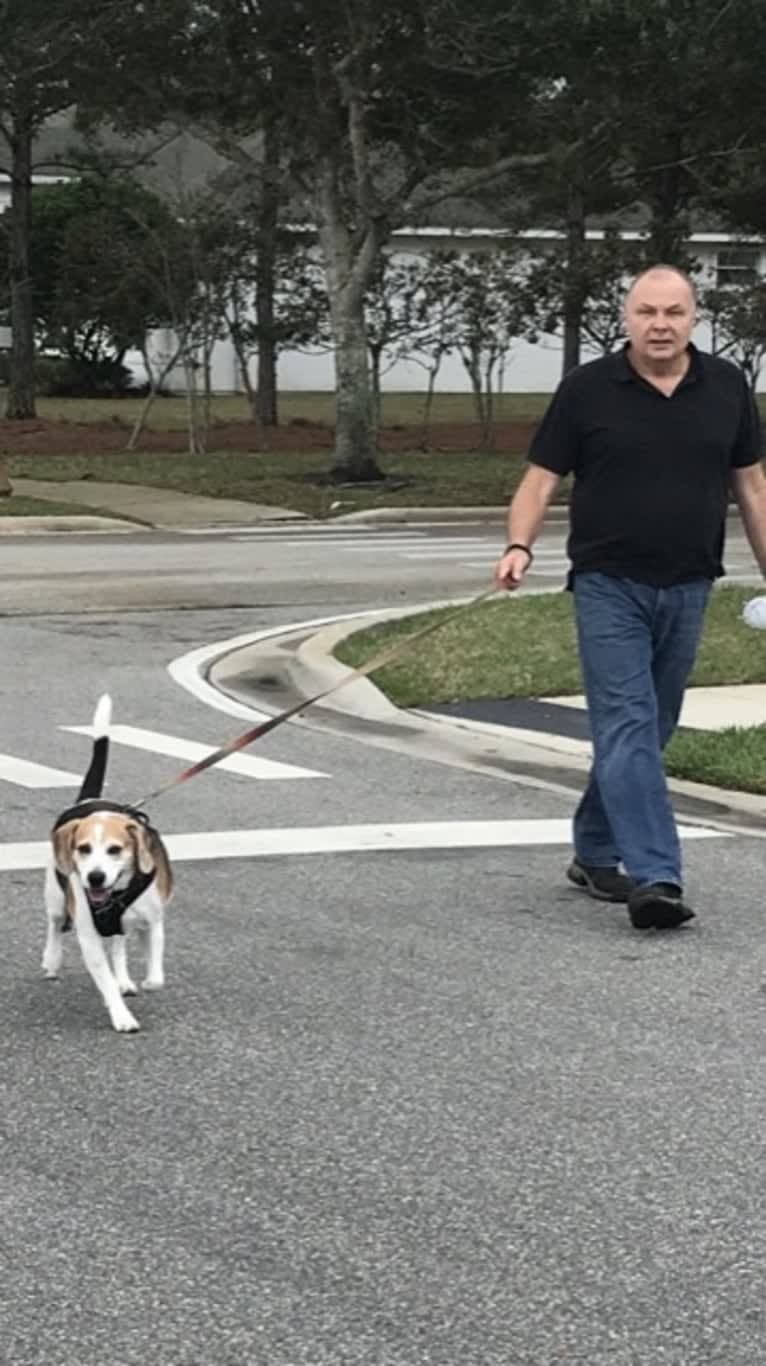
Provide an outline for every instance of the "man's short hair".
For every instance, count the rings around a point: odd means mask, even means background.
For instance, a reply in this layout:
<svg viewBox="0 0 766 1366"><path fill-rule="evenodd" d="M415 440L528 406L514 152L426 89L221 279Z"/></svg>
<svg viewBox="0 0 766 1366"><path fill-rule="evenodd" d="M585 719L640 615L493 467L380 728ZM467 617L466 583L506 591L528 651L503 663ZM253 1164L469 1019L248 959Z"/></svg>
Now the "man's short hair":
<svg viewBox="0 0 766 1366"><path fill-rule="evenodd" d="M626 293L626 300L637 284L649 274L657 272L668 272L676 275L688 286L694 303L698 303L698 293L696 284L691 275L683 269L674 265L660 262L645 268L634 277Z"/></svg>

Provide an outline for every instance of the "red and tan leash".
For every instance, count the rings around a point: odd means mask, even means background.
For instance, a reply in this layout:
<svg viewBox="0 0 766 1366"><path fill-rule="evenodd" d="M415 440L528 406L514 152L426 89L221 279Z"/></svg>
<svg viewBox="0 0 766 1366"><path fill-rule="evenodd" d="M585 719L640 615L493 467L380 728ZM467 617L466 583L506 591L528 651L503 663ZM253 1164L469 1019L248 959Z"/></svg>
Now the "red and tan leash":
<svg viewBox="0 0 766 1366"><path fill-rule="evenodd" d="M237 736L178 774L170 781L130 806L139 809L216 764L228 756L241 750L322 700L339 691L353 681L365 677L397 659L416 643L435 631L442 628L490 598L498 591L498 585L493 585L445 616L415 631L393 645L381 650L365 663L353 669L338 681Z"/></svg>

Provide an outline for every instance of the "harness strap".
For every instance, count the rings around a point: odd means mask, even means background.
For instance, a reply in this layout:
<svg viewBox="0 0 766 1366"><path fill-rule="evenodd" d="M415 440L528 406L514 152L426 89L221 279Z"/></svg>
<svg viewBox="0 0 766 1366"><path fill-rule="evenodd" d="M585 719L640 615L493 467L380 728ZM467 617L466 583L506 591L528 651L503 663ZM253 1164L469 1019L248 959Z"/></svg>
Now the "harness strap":
<svg viewBox="0 0 766 1366"><path fill-rule="evenodd" d="M126 887L112 893L104 904L99 907L89 906L95 927L101 937L107 938L123 934L122 917L127 910L155 880L157 869L153 869L148 873L136 873ZM55 873L60 887L65 891L69 880L56 868ZM66 932L72 929L72 920L68 912L61 932Z"/></svg>
<svg viewBox="0 0 766 1366"><path fill-rule="evenodd" d="M125 912L153 882L156 876L156 867L148 873L136 872L125 888L112 892L103 906L90 908L96 930L101 936L106 938L123 933L122 918ZM60 814L53 827L53 833L69 822L81 819L98 811L114 812L129 816L139 822L150 832L157 835L144 812L133 806L100 798L91 798L80 801ZM65 891L68 884L68 878L56 868L55 873L58 884ZM72 918L67 912L62 931L66 932L72 929Z"/></svg>

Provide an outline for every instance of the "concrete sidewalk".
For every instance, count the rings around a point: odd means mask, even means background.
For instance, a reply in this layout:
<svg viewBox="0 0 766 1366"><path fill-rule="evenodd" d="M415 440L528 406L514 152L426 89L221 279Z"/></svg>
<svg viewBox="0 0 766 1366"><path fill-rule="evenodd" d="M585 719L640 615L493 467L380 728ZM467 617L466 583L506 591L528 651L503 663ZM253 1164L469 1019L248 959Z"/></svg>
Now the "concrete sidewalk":
<svg viewBox="0 0 766 1366"><path fill-rule="evenodd" d="M294 509L226 498L216 498L153 486L91 480L41 480L18 478L13 481L14 494L40 500L89 506L97 510L97 517L75 514L59 517L41 515L25 517L3 516L0 500L0 534L45 534L68 531L134 531L137 524L147 529L168 530L239 527L284 523L315 524L317 520L352 525L442 524L481 523L502 525L507 507L389 507L365 509L327 519L317 519ZM549 521L559 521L567 516L567 507L550 508Z"/></svg>
<svg viewBox="0 0 766 1366"><path fill-rule="evenodd" d="M481 506L379 507L358 510L322 520L293 509L241 500L204 496L155 486L85 479L57 481L13 478L13 491L17 495L40 500L95 508L98 518L82 514L58 516L4 516L0 499L0 534L31 535L78 532L130 531L140 527L150 530L177 530L240 527L285 523L295 524L388 525L484 524L503 527L508 506ZM560 523L568 519L568 505L556 503L547 510L546 523ZM738 516L736 508L732 508L729 515Z"/></svg>
<svg viewBox="0 0 766 1366"><path fill-rule="evenodd" d="M283 522L307 520L304 514L291 509L262 505L242 500L208 497L162 488L125 483L86 480L52 481L18 478L13 481L14 492L21 496L43 500L74 503L112 512L117 520L128 518L150 528L169 530L190 527L210 527L236 525L250 526L268 522ZM34 524L39 518L0 518L0 520ZM73 517L65 519L72 524L77 520Z"/></svg>

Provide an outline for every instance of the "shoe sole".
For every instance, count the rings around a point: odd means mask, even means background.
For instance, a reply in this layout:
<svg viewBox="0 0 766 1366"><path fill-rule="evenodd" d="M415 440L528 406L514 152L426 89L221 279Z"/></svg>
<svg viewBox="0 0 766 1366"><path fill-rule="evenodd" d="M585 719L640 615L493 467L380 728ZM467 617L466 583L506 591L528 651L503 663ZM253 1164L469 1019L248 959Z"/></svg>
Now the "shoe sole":
<svg viewBox="0 0 766 1366"><path fill-rule="evenodd" d="M566 874L569 881L580 890L585 891L591 898L611 904L625 904L628 899L627 895L622 896L599 891L585 873L577 873L569 867Z"/></svg>
<svg viewBox="0 0 766 1366"><path fill-rule="evenodd" d="M629 909L630 920L634 928L641 930L655 929L662 930L674 929L695 918L695 914L691 909L675 899L661 897L644 899L638 906Z"/></svg>

